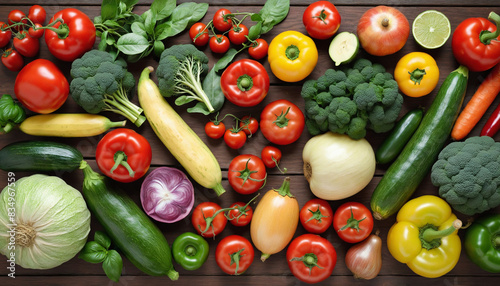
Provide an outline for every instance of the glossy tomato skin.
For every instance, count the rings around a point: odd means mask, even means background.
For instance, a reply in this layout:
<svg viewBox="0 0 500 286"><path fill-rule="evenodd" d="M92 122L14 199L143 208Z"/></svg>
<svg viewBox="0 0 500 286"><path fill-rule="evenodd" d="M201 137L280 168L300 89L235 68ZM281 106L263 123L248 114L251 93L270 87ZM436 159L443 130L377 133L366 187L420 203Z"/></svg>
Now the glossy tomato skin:
<svg viewBox="0 0 500 286"><path fill-rule="evenodd" d="M358 202L347 202L339 206L334 215L333 220L333 226L335 230L341 239L349 243L356 243L361 241L368 237L371 233L373 229L373 217L370 210L365 206ZM346 227L345 229L341 229L348 224L351 217L355 220L359 221L359 227ZM352 209L352 215L350 214Z"/></svg>
<svg viewBox="0 0 500 286"><path fill-rule="evenodd" d="M22 11L18 9L13 9L15 10L11 10L8 15L8 24L10 25L21 22L25 24L27 24L27 19L21 20L26 17L25 13ZM17 27L19 26L16 26L12 28L17 31L18 30L23 30Z"/></svg>
<svg viewBox="0 0 500 286"><path fill-rule="evenodd" d="M332 244L327 239L315 234L303 234L292 241L288 247L286 256L290 270L295 277L304 282L312 284L320 282L330 277L337 262L337 254ZM317 266L309 265L306 264L306 258L308 256L317 258ZM304 261L297 260L303 258Z"/></svg>
<svg viewBox="0 0 500 286"><path fill-rule="evenodd" d="M14 91L17 98L26 108L34 112L44 114L52 113L64 104L69 94L69 85L66 78L55 64L45 59L36 59L25 66L18 74L15 81Z"/></svg>
<svg viewBox="0 0 500 286"><path fill-rule="evenodd" d="M267 174L265 165L259 157L249 154L242 154L233 158L229 166L228 173L228 180L232 188L237 192L245 195L254 193L260 189L264 185Z"/></svg>
<svg viewBox="0 0 500 286"><path fill-rule="evenodd" d="M4 30L6 31L1 31L0 29L0 48L2 48L6 46L10 41L12 34L11 30L9 29ZM4 22L0 21L0 26L1 28L9 26Z"/></svg>
<svg viewBox="0 0 500 286"><path fill-rule="evenodd" d="M91 19L84 13L74 8L66 8L56 13L50 21L50 23L54 22L57 18L62 18L69 31L67 37L62 38L55 32L48 29L45 33L45 41L51 54L61 60L70 62L82 56L86 52L92 49L94 45L96 36L96 29ZM62 24L57 23L52 27L57 28Z"/></svg>
<svg viewBox="0 0 500 286"><path fill-rule="evenodd" d="M276 161L279 165L282 155L282 151L277 148L273 146L267 146L262 149L261 154L261 158L267 168L272 168L276 167Z"/></svg>
<svg viewBox="0 0 500 286"><path fill-rule="evenodd" d="M275 144L282 145L290 144L298 140L302 133L305 125L305 119L303 114L299 107L289 101L284 99L280 99L270 103L265 107L261 113L261 119L260 121L261 131L266 139Z"/></svg>
<svg viewBox="0 0 500 286"><path fill-rule="evenodd" d="M217 264L225 273L232 275L239 275L245 272L249 268L253 261L254 257L254 249L252 245L249 240L241 236L237 235L230 235L221 240L217 246L215 253L215 256ZM238 263L235 263L235 260L238 260Z"/></svg>
<svg viewBox="0 0 500 286"><path fill-rule="evenodd" d="M29 8L28 18L34 23L43 25L46 19L46 12L44 8L42 6L38 5L34 5Z"/></svg>
<svg viewBox="0 0 500 286"><path fill-rule="evenodd" d="M228 212L228 215L229 221L232 225L237 226L244 226L248 225L251 221L253 214L253 210L250 206L246 206L245 211L245 213L240 215L241 211L237 208L244 208L246 204L242 202L235 202L229 207L234 209Z"/></svg>
<svg viewBox="0 0 500 286"><path fill-rule="evenodd" d="M217 35L211 37L209 42L209 46L212 52L217 53L224 53L228 51L230 45L230 41L229 40L225 35Z"/></svg>
<svg viewBox="0 0 500 286"><path fill-rule="evenodd" d="M224 215L224 212L220 212L217 214L212 222L212 225L207 228L207 224L205 218L211 217L218 211L222 209L218 204L211 202L202 202L194 209L192 214L191 221L193 226L199 234L206 238L210 237L214 237L219 234L223 231L227 223L227 219Z"/></svg>
<svg viewBox="0 0 500 286"><path fill-rule="evenodd" d="M305 203L301 210L299 215L301 224L308 232L316 234L320 234L325 232L332 224L333 218L333 211L331 207L327 201L321 199L312 199Z"/></svg>
<svg viewBox="0 0 500 286"><path fill-rule="evenodd" d="M267 56L268 52L269 44L264 39L258 38L252 44L248 49L249 55L253 58L257 60L259 60Z"/></svg>
<svg viewBox="0 0 500 286"><path fill-rule="evenodd" d="M244 116L243 118L242 116L240 123L239 122L239 126L247 135L251 135L254 134L258 131L259 127L259 123L257 119L253 117L249 116Z"/></svg>
<svg viewBox="0 0 500 286"><path fill-rule="evenodd" d="M246 142L247 138L247 136L243 130L236 131L232 129L227 129L224 134L224 140L227 146L228 146L233 149L238 149L242 147L243 147Z"/></svg>
<svg viewBox="0 0 500 286"><path fill-rule="evenodd" d="M243 24L240 24L236 26L236 25L231 28L228 34L230 42L235 45L240 45L244 43L248 40L246 36L248 36L249 32L249 30L247 26Z"/></svg>
<svg viewBox="0 0 500 286"><path fill-rule="evenodd" d="M209 137L213 139L218 139L225 135L224 134L226 130L225 124L222 122L217 123L217 124L211 121L205 124L205 132L207 135Z"/></svg>
<svg viewBox="0 0 500 286"><path fill-rule="evenodd" d="M38 29L42 27L42 25L38 23L35 23L36 30L32 27L29 28L28 31L29 34L32 38L37 39L41 38L44 34L44 29Z"/></svg>
<svg viewBox="0 0 500 286"><path fill-rule="evenodd" d="M1 60L4 66L8 69L15 72L19 71L23 68L24 64L24 58L15 50L11 48L10 48L6 50L5 50L1 57Z"/></svg>
<svg viewBox="0 0 500 286"><path fill-rule="evenodd" d="M327 39L332 37L336 33L340 26L341 22L341 17L338 11L335 6L331 2L327 1L316 1L309 5L304 12L303 17L303 23L308 33L312 38L319 39Z"/></svg>
<svg viewBox="0 0 500 286"><path fill-rule="evenodd" d="M190 30L189 31L189 35L194 44L199 47L204 46L208 43L210 38L208 32L204 23L198 22L191 26Z"/></svg>
<svg viewBox="0 0 500 286"><path fill-rule="evenodd" d="M39 39L35 38L31 36L30 35L28 31L22 31L13 39L13 44L16 50L22 55L26 57L33 57L37 55L39 51L40 47Z"/></svg>
<svg viewBox="0 0 500 286"><path fill-rule="evenodd" d="M213 17L213 25L217 30L221 32L225 32L232 28L232 20L229 18L224 19L224 15L226 15L231 14L230 10L224 8L220 8L222 9L217 10Z"/></svg>

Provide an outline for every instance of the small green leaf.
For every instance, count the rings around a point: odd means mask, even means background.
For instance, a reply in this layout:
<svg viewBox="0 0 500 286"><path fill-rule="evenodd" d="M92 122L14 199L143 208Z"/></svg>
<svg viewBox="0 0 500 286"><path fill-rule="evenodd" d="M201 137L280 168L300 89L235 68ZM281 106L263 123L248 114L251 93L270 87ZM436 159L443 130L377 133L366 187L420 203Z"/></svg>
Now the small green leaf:
<svg viewBox="0 0 500 286"><path fill-rule="evenodd" d="M221 70L225 69L233 60L236 55L237 55L239 51L233 48L232 48L228 50L225 55L221 58L217 62L214 67L215 72L217 73Z"/></svg>
<svg viewBox="0 0 500 286"><path fill-rule="evenodd" d="M150 9L145 12L144 13L141 17L144 17L144 21L145 31L149 34L153 34L155 29L156 23L156 16L152 11L151 9Z"/></svg>
<svg viewBox="0 0 500 286"><path fill-rule="evenodd" d="M107 234L101 231L96 231L94 235L94 241L98 243L102 246L107 250L111 245L111 240Z"/></svg>
<svg viewBox="0 0 500 286"><path fill-rule="evenodd" d="M102 20L115 19L119 6L119 4L117 0L103 0L101 6L101 16Z"/></svg>
<svg viewBox="0 0 500 286"><path fill-rule="evenodd" d="M147 33L145 29L145 25L143 23L139 22L133 22L131 26L131 28L132 32L139 35L145 37L143 38L147 38Z"/></svg>
<svg viewBox="0 0 500 286"><path fill-rule="evenodd" d="M94 18L94 24L101 24L102 22L102 18L101 16L97 16L95 17Z"/></svg>
<svg viewBox="0 0 500 286"><path fill-rule="evenodd" d="M124 3L126 5L127 9L132 9L138 2L138 0L122 0L121 3Z"/></svg>
<svg viewBox="0 0 500 286"><path fill-rule="evenodd" d="M103 261L102 267L105 273L109 279L113 281L118 282L121 276L122 271L123 267L123 261L120 255L117 251L113 250L109 250L107 258Z"/></svg>
<svg viewBox="0 0 500 286"><path fill-rule="evenodd" d="M127 9L127 5L123 2L120 2L118 6L119 8L119 14L121 14L126 13L128 8Z"/></svg>
<svg viewBox="0 0 500 286"><path fill-rule="evenodd" d="M115 38L112 36L108 35L108 37L106 39L106 44L112 46L110 45L114 45L116 42Z"/></svg>
<svg viewBox="0 0 500 286"><path fill-rule="evenodd" d="M117 47L119 51L127 55L134 55L139 54L145 51L149 46L149 42L145 37L138 35L134 33L129 33L120 37L117 42Z"/></svg>
<svg viewBox="0 0 500 286"><path fill-rule="evenodd" d="M251 20L256 22L260 22L262 21L262 17L257 13L253 13L255 14L252 14L250 18Z"/></svg>
<svg viewBox="0 0 500 286"><path fill-rule="evenodd" d="M157 34L156 40L162 40L168 37L174 36L180 33L185 30L188 26L193 24L203 18L206 13L208 9L208 4L204 3L185 2L177 6L174 10L171 16L164 23L161 34Z"/></svg>
<svg viewBox="0 0 500 286"><path fill-rule="evenodd" d="M80 253L78 257L90 263L100 263L104 261L107 255L107 250L102 246L98 243L94 241L91 241L86 243L84 247Z"/></svg>
<svg viewBox="0 0 500 286"><path fill-rule="evenodd" d="M258 14L261 16L263 22L262 29L261 33L264 34L268 32L276 25L285 19L289 12L290 6L290 0L268 0Z"/></svg>
<svg viewBox="0 0 500 286"><path fill-rule="evenodd" d="M151 10L153 10L156 15L157 22L158 21L160 21L169 17L172 13L176 6L176 0L154 0L152 4L151 5Z"/></svg>
<svg viewBox="0 0 500 286"><path fill-rule="evenodd" d="M154 52L155 56L160 57L162 52L165 50L165 47L163 42L158 40L154 42Z"/></svg>
<svg viewBox="0 0 500 286"><path fill-rule="evenodd" d="M102 51L106 51L107 46L108 46L106 41L101 39L101 40L98 45L98 50Z"/></svg>
<svg viewBox="0 0 500 286"><path fill-rule="evenodd" d="M195 100L195 98L186 96L180 96L176 98L175 103L178 106L180 106L191 102Z"/></svg>
<svg viewBox="0 0 500 286"><path fill-rule="evenodd" d="M260 36L262 28L262 22L259 21L258 23L250 27L248 37L250 40L254 40L258 38Z"/></svg>
<svg viewBox="0 0 500 286"><path fill-rule="evenodd" d="M103 24L109 28L122 28L122 26L117 22L113 20L105 20Z"/></svg>
<svg viewBox="0 0 500 286"><path fill-rule="evenodd" d="M203 90L204 90L214 110L213 112L219 111L222 107L224 103L225 99L224 93L222 91L220 81L220 76L214 71L216 70L212 68L205 78L202 83ZM204 108L208 111L208 109Z"/></svg>

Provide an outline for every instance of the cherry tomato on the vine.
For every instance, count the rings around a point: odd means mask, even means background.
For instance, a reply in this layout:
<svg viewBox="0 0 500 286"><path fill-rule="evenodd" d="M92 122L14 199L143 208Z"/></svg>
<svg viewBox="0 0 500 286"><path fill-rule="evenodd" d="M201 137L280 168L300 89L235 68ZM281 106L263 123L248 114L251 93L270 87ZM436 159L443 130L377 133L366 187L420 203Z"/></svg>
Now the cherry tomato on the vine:
<svg viewBox="0 0 500 286"><path fill-rule="evenodd" d="M245 143L247 139L247 135L246 134L243 130L230 128L232 129L226 129L224 136L224 140L227 146L228 146L233 149L238 149L242 147Z"/></svg>
<svg viewBox="0 0 500 286"><path fill-rule="evenodd" d="M249 32L249 31L248 27L243 24L239 24L232 27L228 34L230 42L235 45L240 45L244 43L248 40L246 36L248 36Z"/></svg>
<svg viewBox="0 0 500 286"><path fill-rule="evenodd" d="M282 152L277 148L273 146L267 146L262 149L261 154L261 158L267 168L273 168L277 166L277 162L279 164L280 161L282 156Z"/></svg>
<svg viewBox="0 0 500 286"><path fill-rule="evenodd" d="M14 38L13 43L13 45L18 52L22 55L26 57L33 57L38 54L40 46L39 39L31 37L28 31L22 31Z"/></svg>
<svg viewBox="0 0 500 286"><path fill-rule="evenodd" d="M42 27L42 25L38 23L35 23L36 30L32 27L30 27L28 31L29 35L33 38L38 39L42 37L44 33L44 29L38 29Z"/></svg>
<svg viewBox="0 0 500 286"><path fill-rule="evenodd" d="M224 35L215 35L217 36L212 36L210 39L209 46L212 52L217 53L223 53L227 52L230 46L230 42L228 38Z"/></svg>
<svg viewBox="0 0 500 286"><path fill-rule="evenodd" d="M41 24L43 25L46 19L46 12L44 8L42 6L38 5L32 5L29 10L28 17L33 23L37 24Z"/></svg>
<svg viewBox="0 0 500 286"><path fill-rule="evenodd" d="M263 39L259 38L252 42L252 43L248 50L250 56L253 58L257 60L264 58L268 53L269 44Z"/></svg>
<svg viewBox="0 0 500 286"><path fill-rule="evenodd" d="M1 60L4 66L8 68L10 70L16 72L21 70L24 65L24 60L22 56L15 50L11 48L9 48L3 52L2 57L1 55Z"/></svg>
<svg viewBox="0 0 500 286"><path fill-rule="evenodd" d="M228 170L228 180L232 188L237 192L245 195L257 192L264 184L267 176L266 167L260 158L254 155L248 154L244 154L234 157L230 163Z"/></svg>
<svg viewBox="0 0 500 286"><path fill-rule="evenodd" d="M8 24L10 25L21 22L25 24L27 24L27 19L22 19L26 17L26 16L24 12L18 9L14 9L13 11L12 9L8 15ZM17 30L22 30L16 26L12 28L14 29Z"/></svg>
<svg viewBox="0 0 500 286"><path fill-rule="evenodd" d="M312 199L305 203L300 212L300 221L305 230L311 233L318 234L324 233L328 229L332 223L333 219L333 211L328 202L324 200L315 198L317 199Z"/></svg>
<svg viewBox="0 0 500 286"><path fill-rule="evenodd" d="M249 206L245 206L246 204L242 202L235 202L229 207L234 209L229 211L227 215L230 223L234 225L235 226L245 226L249 224L252 218L253 214L253 209ZM241 209L242 209L244 208L244 212L242 213Z"/></svg>
<svg viewBox="0 0 500 286"><path fill-rule="evenodd" d="M206 26L204 23L198 22L191 26L190 30L189 31L189 35L191 39L196 46L204 46L208 43L210 38L209 35L207 28L206 30Z"/></svg>
<svg viewBox="0 0 500 286"><path fill-rule="evenodd" d="M223 16L226 15L231 14L231 13L228 9L222 8L218 10L217 10L213 17L213 25L217 30L221 32L225 32L232 28L232 20L228 17Z"/></svg>
<svg viewBox="0 0 500 286"><path fill-rule="evenodd" d="M210 225L207 226L207 221L206 219L211 217L218 211L222 209L218 204L211 202L201 202L193 211L191 221L193 226L199 234L205 237L214 237L219 234L223 231L227 223L227 219L225 216L223 211L219 212L210 222Z"/></svg>
<svg viewBox="0 0 500 286"><path fill-rule="evenodd" d="M225 135L224 134L226 130L225 125L223 122L214 123L212 120L205 125L205 132L207 135L209 137L213 139L218 139Z"/></svg>
<svg viewBox="0 0 500 286"><path fill-rule="evenodd" d="M217 246L215 256L217 264L225 273L233 275L239 275L246 271L250 266L254 259L254 249L252 245L249 240L241 236L237 235L230 235L221 240Z"/></svg>
<svg viewBox="0 0 500 286"><path fill-rule="evenodd" d="M10 41L12 34L12 33L10 29L5 29L7 30L0 30L0 48L2 48L6 46ZM6 27L8 26L5 22L1 22L0 20L0 27Z"/></svg>
<svg viewBox="0 0 500 286"><path fill-rule="evenodd" d="M257 132L259 127L259 123L257 119L253 117L249 116L245 116L243 117L242 117L240 123L239 121L239 126L247 135L251 135L256 133Z"/></svg>
<svg viewBox="0 0 500 286"><path fill-rule="evenodd" d="M339 206L334 215L333 220L333 224L334 228L341 239L349 243L356 243L362 241L370 235L373 229L373 217L370 210L362 204L357 202L347 202Z"/></svg>

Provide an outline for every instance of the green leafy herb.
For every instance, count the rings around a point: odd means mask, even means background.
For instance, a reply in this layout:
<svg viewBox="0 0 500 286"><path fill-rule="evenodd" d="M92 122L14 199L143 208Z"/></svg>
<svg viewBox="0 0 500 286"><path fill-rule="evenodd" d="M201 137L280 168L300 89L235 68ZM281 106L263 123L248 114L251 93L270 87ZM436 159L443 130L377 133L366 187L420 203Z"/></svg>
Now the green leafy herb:
<svg viewBox="0 0 500 286"><path fill-rule="evenodd" d="M104 233L100 231L96 231L94 235L94 241L87 242L78 257L90 263L102 263L102 267L107 277L113 281L118 282L122 273L123 263L122 259L120 255L116 250L110 249L111 243L111 239Z"/></svg>

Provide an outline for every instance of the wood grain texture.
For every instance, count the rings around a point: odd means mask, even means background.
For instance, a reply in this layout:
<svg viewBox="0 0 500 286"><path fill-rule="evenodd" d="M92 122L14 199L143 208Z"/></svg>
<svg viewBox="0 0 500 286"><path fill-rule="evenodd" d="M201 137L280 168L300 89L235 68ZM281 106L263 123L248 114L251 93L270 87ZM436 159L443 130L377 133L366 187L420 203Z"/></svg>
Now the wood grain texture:
<svg viewBox="0 0 500 286"><path fill-rule="evenodd" d="M118 285L161 285L165 284L180 285L227 285L231 284L246 285L303 285L289 272L284 251L272 256L263 264L259 259L258 250L253 264L242 277L226 276L215 263L215 247L222 238L230 234L238 234L250 239L249 227L240 228L229 225L216 239L208 239L211 248L208 260L198 271L188 272L175 265L181 276L178 282L171 282L165 277L147 277L128 261L124 261L124 275ZM383 266L379 277L368 282L354 279L344 263L344 256L350 245L340 240L332 227L324 235L334 246L338 255L337 265L331 278L321 285L421 285L425 283L431 285L497 285L500 280L500 275L485 272L471 262L463 251L456 267L444 277L433 279L421 278L391 256L386 245L387 232L395 221L394 216L386 220L375 222L375 229L379 229L383 244ZM346 31L355 32L357 21L369 6L383 4L395 6L403 12L411 23L420 12L429 9L436 9L446 14L450 20L453 29L466 17L485 17L491 10L500 11L499 1L480 0L472 2L463 0L453 1L410 1L376 0L354 1L334 1L343 18L339 32ZM227 169L232 158L239 154L249 153L259 155L262 148L270 143L258 131L241 150L230 150L223 141L206 138L203 127L210 117L186 113L186 107L173 107L179 113L215 154L223 171L223 185L227 191L220 199L212 191L195 184L195 205L204 201L213 201L226 208L234 201L248 201L251 196L243 196L232 191L227 180ZM0 285L112 285L104 275L100 265L86 263L76 258L54 269L43 271L17 268L16 281L6 277L7 260L0 256ZM305 129L300 139L293 144L279 147L283 152L282 166L288 168L288 174L291 178L291 191L297 198L301 207L313 196L303 175L301 152L310 136ZM283 98L290 100L303 109L304 105L300 95L301 82L290 84L279 81L271 72L267 60L261 60L271 76L271 86L269 94L261 104L250 108L241 108L226 102L220 114L230 113L240 117L249 114L258 117L262 109L267 103ZM15 8L26 10L35 2L45 6L49 16L65 7L76 6L92 18L100 13L99 0L78 0L79 6L73 1L48 1L4 0L0 5L0 19L6 19L9 11ZM95 156L95 146L102 136L83 138L35 138L16 131L0 137L0 148L12 142L26 140L55 140L67 143L78 148L96 171ZM154 152L152 169L166 165L182 168L158 139L146 122L142 128L126 125L142 134L149 140ZM295 30L305 33L301 17L306 5L313 1L294 1L287 19L262 38L269 41L282 31ZM441 49L428 51L437 61L441 72L438 87L447 75L459 66L451 54L451 38ZM203 22L208 22L216 11L223 6L233 11L258 12L264 0L243 1L244 6L235 6L234 0L213 1ZM422 51L411 36L404 48L396 54L383 57L373 57L360 50L359 56L383 64L391 74L399 58L412 51ZM376 175L367 187L353 197L343 200L329 202L334 210L346 201L358 201L368 206L371 194L388 166L377 166ZM319 52L319 64L307 79L315 79L334 66L327 53L330 40L316 41ZM180 233L194 230L189 217L174 224L156 223L171 244ZM13 94L16 74L0 67L0 92ZM437 88L429 95L419 99L406 97L402 113L415 108L429 106L437 92ZM470 73L465 104L488 73ZM81 189L83 177L80 170L70 173L51 174L60 176L73 187ZM55 59L48 51L43 41L39 57L51 60L69 77L70 64ZM269 171L268 183L261 193L275 187L279 187L285 176L274 169ZM151 57L128 67L138 80L139 73L147 66L158 66L157 60ZM129 184L118 184L139 204L140 181ZM417 190L414 197L426 194L438 194L428 176ZM81 108L70 98L58 112L84 112ZM470 135L478 135L488 116L500 102L498 97L487 113ZM367 138L375 150L382 141L385 135L369 132ZM166 46L190 42L186 32L165 42ZM147 9L151 0L141 1L136 10L138 14ZM202 49L210 58L211 67L220 56L212 54L208 48ZM4 186L7 181L7 173L0 170L0 186ZM92 218L92 233L103 228ZM102 113L114 120L122 119L116 114ZM306 233L300 223L295 236ZM18 172L15 178L20 178L31 174ZM488 213L500 213L499 206ZM245 51L237 59L249 57ZM234 123L227 118L226 127ZM464 237L464 231L460 231L460 237ZM459 215L461 219L468 220L465 216ZM494 138L500 141L500 134Z"/></svg>

